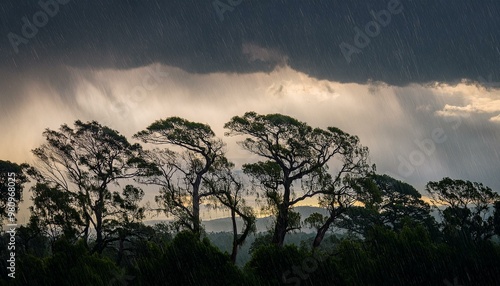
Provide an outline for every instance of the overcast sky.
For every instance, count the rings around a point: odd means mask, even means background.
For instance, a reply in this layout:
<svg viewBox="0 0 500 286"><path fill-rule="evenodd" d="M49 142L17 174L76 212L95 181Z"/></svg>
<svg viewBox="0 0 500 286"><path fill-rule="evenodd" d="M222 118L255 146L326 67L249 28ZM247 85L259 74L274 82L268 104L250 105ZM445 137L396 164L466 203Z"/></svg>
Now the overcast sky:
<svg viewBox="0 0 500 286"><path fill-rule="evenodd" d="M335 126L360 137L362 144L369 147L372 161L380 173L387 173L413 184L421 191L426 182L447 176L481 182L500 191L500 3L496 0L466 1L445 0L323 1L248 0L112 1L42 0L43 5L30 1L8 0L0 4L0 159L27 163L33 160L30 150L43 143L42 133L45 128L57 129L63 123L71 124L76 120L96 120L117 130L129 137L157 119L175 116L210 124L217 134L223 138L223 125L233 116L249 111L286 114L317 127ZM224 138L228 144L228 156L239 165L253 158L235 144L236 138Z"/></svg>

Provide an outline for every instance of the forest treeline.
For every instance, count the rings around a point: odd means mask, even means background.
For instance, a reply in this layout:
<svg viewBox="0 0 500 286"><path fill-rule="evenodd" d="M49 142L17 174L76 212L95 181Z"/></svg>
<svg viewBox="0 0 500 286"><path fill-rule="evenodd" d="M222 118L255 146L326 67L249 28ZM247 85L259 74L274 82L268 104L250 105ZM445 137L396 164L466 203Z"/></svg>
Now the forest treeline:
<svg viewBox="0 0 500 286"><path fill-rule="evenodd" d="M217 137L209 125L175 117L158 120L133 136L135 143L118 132L95 121L88 122L76 121L73 126L64 124L57 130L45 129L44 144L31 151L36 159L32 165L0 161L1 217L4 224L0 242L2 285L498 285L500 281L500 195L482 183L446 178L426 184L428 198L424 198L413 186L386 175L377 173L375 165L370 164L368 148L362 145L359 138L335 127L315 128L292 117L280 114L260 115L252 111L233 118L225 124L226 136L238 136L240 147L252 154L252 161L242 165L242 172L235 171L235 166L226 156L227 148L222 139ZM229 251L223 252L209 241L200 218L201 207L227 210L231 219L231 239ZM240 248L255 231L256 211L244 200L255 196L263 213L272 215L274 224L268 232L259 234L250 247L250 260L242 268L235 265ZM23 199L23 188L29 185L31 204L29 222L10 231L6 224L18 213L18 202ZM305 225L316 230L314 237L297 245L285 244L286 235L298 231ZM293 208L312 197L326 211L303 218ZM144 225L143 220L151 213L163 213L174 219L171 223ZM144 203L144 186L153 186L157 191L154 202ZM15 256L15 268L9 260L13 252ZM333 228L343 230L342 234L332 232ZM15 249L7 247L13 240Z"/></svg>

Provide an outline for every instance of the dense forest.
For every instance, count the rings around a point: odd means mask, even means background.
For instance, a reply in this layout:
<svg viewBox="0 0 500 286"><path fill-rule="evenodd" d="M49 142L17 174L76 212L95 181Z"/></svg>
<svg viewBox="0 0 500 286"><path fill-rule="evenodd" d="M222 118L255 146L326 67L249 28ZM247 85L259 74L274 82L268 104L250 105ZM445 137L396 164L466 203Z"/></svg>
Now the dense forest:
<svg viewBox="0 0 500 286"><path fill-rule="evenodd" d="M76 121L73 126L64 124L57 130L48 129L43 133L44 143L32 151L36 163L29 165L0 160L1 214L3 225L0 245L2 285L500 285L500 194L481 183L458 179L444 178L426 183L424 196L408 183L378 172L370 162L368 149L358 138L335 127L316 128L287 115L247 113L234 117L224 125L226 135L240 138L239 146L254 156L237 171L227 155L227 146L208 125L174 117L158 120L129 138L95 121L88 122ZM213 235L204 229L200 210L205 207L225 210L230 214L231 232L218 235L224 239L214 244ZM29 223L12 227L19 212L19 201L32 200ZM314 198L323 211L303 218L296 209L302 202ZM267 232L257 232L255 224L261 214L271 215L273 224ZM145 219L159 213L172 218L168 223L144 224ZM145 187L155 189L155 202L144 202ZM248 260L242 265L236 262L244 246L248 251ZM299 235L303 227L315 230L313 234ZM259 208L250 207L249 198L258 202Z"/></svg>

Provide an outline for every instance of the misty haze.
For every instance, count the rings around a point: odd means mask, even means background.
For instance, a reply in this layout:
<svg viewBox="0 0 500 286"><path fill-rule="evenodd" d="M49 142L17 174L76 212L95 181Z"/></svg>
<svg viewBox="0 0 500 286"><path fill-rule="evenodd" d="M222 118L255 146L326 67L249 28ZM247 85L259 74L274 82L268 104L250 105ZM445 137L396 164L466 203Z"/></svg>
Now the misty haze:
<svg viewBox="0 0 500 286"><path fill-rule="evenodd" d="M4 0L0 5L0 256L2 285L500 285L500 2L493 0L348 0L260 1L238 0L129 0L89 1L65 0Z"/></svg>

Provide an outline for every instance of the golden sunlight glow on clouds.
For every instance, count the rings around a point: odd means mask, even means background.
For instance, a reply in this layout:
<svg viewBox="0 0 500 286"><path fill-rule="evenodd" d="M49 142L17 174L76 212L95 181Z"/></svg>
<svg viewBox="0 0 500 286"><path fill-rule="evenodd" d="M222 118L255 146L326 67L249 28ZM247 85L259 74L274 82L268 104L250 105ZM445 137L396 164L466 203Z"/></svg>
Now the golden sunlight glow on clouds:
<svg viewBox="0 0 500 286"><path fill-rule="evenodd" d="M233 116L249 111L260 113L283 113L318 127L334 126L360 137L361 143L369 148L372 163L376 163L379 172L396 173L403 157L408 161L418 148L417 143L430 139L434 128L444 125L452 125L442 118L459 115L464 120L476 120L472 115L481 114L489 116L477 124L500 123L500 99L498 90L488 90L476 86L461 84L456 86L438 85L432 86L412 85L405 87L397 87L380 84L346 84L313 78L285 66L268 73L232 74L227 73L191 74L180 69L155 64L150 66L126 70L90 70L61 67L62 71L71 75L71 84L55 87L51 82L40 79L37 73L26 76L23 89L24 100L15 101L16 111L3 119L4 124L0 126L4 138L0 143L0 158L17 162L32 162L31 150L43 143L42 133L45 128L56 129L63 123L70 125L77 119L85 121L96 120L117 130L129 138L156 120L172 116L179 116L190 120L209 124L227 144L227 155L239 168L243 163L260 159L241 148L235 143L242 138L225 137L223 125ZM441 144L436 144L434 153L425 155L421 164L415 165L411 176L403 178L421 190L424 182L454 175L453 167L459 165L455 160L454 152L470 154L468 143L462 140L476 140L474 136L460 137L462 133L468 136L468 130L461 127L456 130L448 128L445 135L451 139ZM500 152L494 128L482 150L484 156L465 159L469 165L475 160L495 159ZM471 171L465 174L473 176L484 170L471 164ZM265 51L253 50L254 56L266 56ZM303 201L301 205L312 205L315 201ZM155 192L151 192L146 198L152 200Z"/></svg>
<svg viewBox="0 0 500 286"><path fill-rule="evenodd" d="M494 122L500 122L500 90L480 88L474 85L460 84L454 87L448 86L439 88L440 91L444 91L445 94L458 97L462 99L464 103L463 105L458 105L446 104L443 109L436 112L436 115L445 117L450 116L469 116L472 114L485 114L490 116L489 121Z"/></svg>
<svg viewBox="0 0 500 286"><path fill-rule="evenodd" d="M500 114L494 117L490 118L490 121L493 122L500 123Z"/></svg>
<svg viewBox="0 0 500 286"><path fill-rule="evenodd" d="M129 136L142 129L155 120L171 116L178 116L210 124L219 137L224 135L223 124L233 116L252 110L261 113L282 113L291 115L312 125L321 127L336 126L352 134L359 135L363 143L369 147L373 155L391 152L387 139L397 133L417 134L410 118L405 113L397 94L418 97L423 90L437 95L445 101L450 100L436 115L443 116L460 113L487 112L500 111L500 100L496 98L499 92L489 91L470 85L424 87L420 86L398 87L379 85L342 84L325 80L318 80L287 67L279 68L270 73L234 74L219 73L209 74L191 74L179 69L154 64L150 66L126 70L80 70L73 68L66 68L76 79L74 88L65 94L52 88L49 84L32 79L25 91L29 97L18 113L7 120L18 128L2 127L12 141L2 141L2 158L18 161L31 161L30 150L41 143L43 130L48 127L54 129L64 123L70 124L75 120L97 120ZM238 138L226 138L228 145L228 155L238 163L247 159L249 154L234 144ZM431 111L428 103L415 108L423 112ZM66 104L63 97L72 97L74 104ZM14 142L16 146L14 151L5 152ZM499 121L498 114L492 114L491 121ZM460 101L467 104L460 106Z"/></svg>

